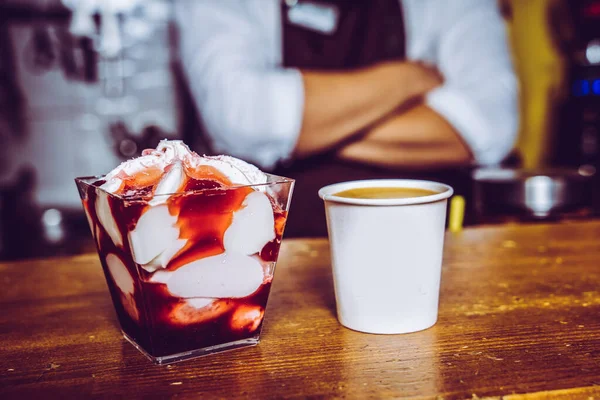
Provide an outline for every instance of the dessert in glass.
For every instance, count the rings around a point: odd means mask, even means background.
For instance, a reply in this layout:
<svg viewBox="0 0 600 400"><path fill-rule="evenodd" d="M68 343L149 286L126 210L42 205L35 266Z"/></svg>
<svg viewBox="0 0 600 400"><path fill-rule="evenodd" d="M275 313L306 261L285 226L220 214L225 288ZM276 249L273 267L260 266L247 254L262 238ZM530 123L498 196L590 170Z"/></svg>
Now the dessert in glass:
<svg viewBox="0 0 600 400"><path fill-rule="evenodd" d="M264 173L252 165L229 156L199 156L180 141L163 140L155 149L145 150L140 157L123 163L105 176L76 178L78 188L124 337L157 364L169 363L216 352L258 344L266 307L293 189L294 180Z"/></svg>

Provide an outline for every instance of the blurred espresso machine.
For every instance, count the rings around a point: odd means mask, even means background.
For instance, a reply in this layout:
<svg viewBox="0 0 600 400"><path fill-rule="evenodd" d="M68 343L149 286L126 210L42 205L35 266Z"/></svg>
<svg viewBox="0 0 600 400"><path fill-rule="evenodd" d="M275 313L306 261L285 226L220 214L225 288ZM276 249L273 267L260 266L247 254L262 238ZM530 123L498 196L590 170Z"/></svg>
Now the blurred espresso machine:
<svg viewBox="0 0 600 400"><path fill-rule="evenodd" d="M519 140L517 144L518 161L509 166L476 170L473 175L475 187L475 212L478 222L487 223L518 221L543 221L600 216L599 178L600 174L600 0L500 0L509 29L515 65L521 84Z"/></svg>
<svg viewBox="0 0 600 400"><path fill-rule="evenodd" d="M105 173L124 160L138 155L144 148L153 147L163 138L179 138L179 132L189 132L183 125L189 118L184 114L192 109L183 103L182 84L176 70L175 30L173 24L170 0L0 0L0 258L13 258L70 252L89 236L74 183L73 177Z"/></svg>
<svg viewBox="0 0 600 400"><path fill-rule="evenodd" d="M574 28L572 34L565 46L565 52L568 63L567 72L567 86L568 90L567 99L558 107L559 129L556 138L556 144L551 160L557 165L580 168L584 168L590 171L599 171L600 167L600 0L581 0L567 2Z"/></svg>

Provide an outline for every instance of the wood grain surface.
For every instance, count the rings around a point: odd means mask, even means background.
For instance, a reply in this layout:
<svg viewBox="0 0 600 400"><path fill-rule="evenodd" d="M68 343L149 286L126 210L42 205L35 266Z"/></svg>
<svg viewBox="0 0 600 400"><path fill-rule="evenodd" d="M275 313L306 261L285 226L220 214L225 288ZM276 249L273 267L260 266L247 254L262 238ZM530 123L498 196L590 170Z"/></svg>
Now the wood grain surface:
<svg viewBox="0 0 600 400"><path fill-rule="evenodd" d="M432 329L406 335L369 335L348 330L337 323L327 240L321 239L284 241L267 312L260 345L166 366L155 366L121 337L102 271L95 255L1 264L0 317L0 398L207 398L389 398L393 397L458 398L504 397L508 399L600 398L600 222L486 227L471 228L446 237L439 320Z"/></svg>

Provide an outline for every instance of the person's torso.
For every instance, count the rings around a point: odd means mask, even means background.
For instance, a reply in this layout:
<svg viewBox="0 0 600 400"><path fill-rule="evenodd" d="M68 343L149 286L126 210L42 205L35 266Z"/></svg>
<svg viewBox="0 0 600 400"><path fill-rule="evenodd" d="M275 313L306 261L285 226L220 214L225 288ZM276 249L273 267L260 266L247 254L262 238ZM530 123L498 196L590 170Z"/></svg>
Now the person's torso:
<svg viewBox="0 0 600 400"><path fill-rule="evenodd" d="M312 70L344 70L369 66L384 61L407 59L406 24L402 1L398 0L358 0L354 1L340 0L295 0L281 2L282 56L282 67ZM303 160L297 160L278 167L274 173L297 179L292 208L286 229L286 237L305 236L323 236L327 234L323 204L316 194L319 188L332 183L349 180L413 178L442 180L454 184L451 172L440 172L433 174L391 170L360 164L345 162L336 158L333 151Z"/></svg>

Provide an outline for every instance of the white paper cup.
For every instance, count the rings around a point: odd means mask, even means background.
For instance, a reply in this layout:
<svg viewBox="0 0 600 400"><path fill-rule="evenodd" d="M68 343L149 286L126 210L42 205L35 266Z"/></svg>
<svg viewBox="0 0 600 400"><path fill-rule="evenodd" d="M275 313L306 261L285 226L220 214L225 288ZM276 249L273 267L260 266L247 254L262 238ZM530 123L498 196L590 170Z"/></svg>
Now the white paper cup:
<svg viewBox="0 0 600 400"><path fill-rule="evenodd" d="M430 181L412 180L366 180L340 183L327 186L319 190L319 196L325 201L338 318L341 324L351 329L368 333L391 334L414 332L428 328L435 324L437 319L447 200L453 193L453 189L447 185ZM432 195L412 198L390 199L361 199L337 197L335 193L360 187L397 187L429 189L438 193Z"/></svg>

